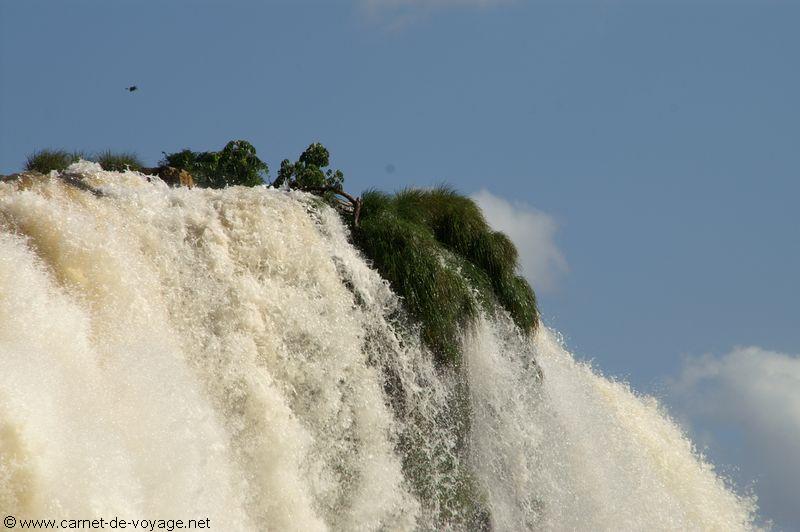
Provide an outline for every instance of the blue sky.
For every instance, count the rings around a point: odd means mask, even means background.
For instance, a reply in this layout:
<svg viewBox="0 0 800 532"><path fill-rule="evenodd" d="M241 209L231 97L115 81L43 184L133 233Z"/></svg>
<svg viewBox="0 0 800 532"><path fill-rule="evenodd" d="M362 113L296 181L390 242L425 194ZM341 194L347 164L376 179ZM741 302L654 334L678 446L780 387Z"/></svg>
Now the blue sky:
<svg viewBox="0 0 800 532"><path fill-rule="evenodd" d="M787 432L753 428L753 419L723 413L700 411L683 399L696 393L725 395L745 357L771 368L776 356L789 365L778 373L800 382L800 280L800 209L796 208L800 194L800 5L796 2L677 2L607 0L559 2L468 0L360 0L330 2L198 1L0 1L0 174L20 170L28 153L43 147L134 150L151 164L165 151L220 148L231 138L249 139L275 172L282 158L295 158L310 142L319 140L329 148L351 191L445 182L494 204L494 217L535 227L516 236L535 263L538 250L547 249L547 259L529 266L547 322L562 332L575 355L592 360L604 373L629 380L637 389L663 397L720 464L739 464L736 476L743 485L755 480L765 513L785 530L800 529L800 506L778 496L790 481L776 476L800 473L800 457L784 468L765 467L756 457ZM800 437L800 396L785 398L790 435ZM141 88L132 94L122 90L133 83ZM756 346L744 356L737 346ZM765 369L766 388L776 389Z"/></svg>

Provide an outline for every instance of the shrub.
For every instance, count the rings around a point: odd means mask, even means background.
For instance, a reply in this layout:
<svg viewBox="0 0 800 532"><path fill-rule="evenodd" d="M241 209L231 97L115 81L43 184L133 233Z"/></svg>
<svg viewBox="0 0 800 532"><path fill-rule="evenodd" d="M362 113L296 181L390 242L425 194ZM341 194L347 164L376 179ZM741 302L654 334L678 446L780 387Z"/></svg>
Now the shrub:
<svg viewBox="0 0 800 532"><path fill-rule="evenodd" d="M359 227L353 227L356 243L402 298L411 316L421 324L421 334L424 341L436 354L440 362L457 363L459 359L459 332L477 313L481 307L491 312L498 306L504 308L523 331L531 331L539 321L534 292L525 280L516 274L517 254L515 247L505 235L491 230L478 207L472 200L444 187L431 190L408 189L392 195L371 191L364 194Z"/></svg>
<svg viewBox="0 0 800 532"><path fill-rule="evenodd" d="M201 187L222 188L235 185L252 186L263 184L265 178L268 174L268 165L258 158L255 149L249 142L242 140L235 140L230 142L219 152L195 152L188 149L169 154L165 153L161 165L174 167L188 171L193 177L196 184Z"/></svg>
<svg viewBox="0 0 800 532"><path fill-rule="evenodd" d="M69 152L65 150L56 150L44 149L35 152L27 157L25 166L25 170L39 172L45 174L53 170L60 171L64 171L68 166L84 157L81 152Z"/></svg>
<svg viewBox="0 0 800 532"><path fill-rule="evenodd" d="M135 171L139 171L145 166L134 152L121 152L117 153L107 150L96 155L93 160L101 165L104 170L109 171L121 172L129 169Z"/></svg>

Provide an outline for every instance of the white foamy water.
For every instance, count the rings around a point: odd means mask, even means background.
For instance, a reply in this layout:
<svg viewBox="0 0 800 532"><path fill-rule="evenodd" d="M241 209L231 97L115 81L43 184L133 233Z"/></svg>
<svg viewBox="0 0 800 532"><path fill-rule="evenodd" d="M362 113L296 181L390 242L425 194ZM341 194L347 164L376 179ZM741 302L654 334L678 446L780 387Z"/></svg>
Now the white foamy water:
<svg viewBox="0 0 800 532"><path fill-rule="evenodd" d="M397 298L349 243L347 230L333 211L300 194L262 188L214 190L172 189L131 172L109 173L82 161L69 169L104 194L98 197L55 176L0 183L0 513L25 518L208 518L215 530L413 530L493 528L499 530L745 530L753 527L753 504L730 491L656 404L576 363L545 328L533 341L519 336L505 317L483 318L464 336L464 365L456 371L436 368L411 327L405 326Z"/></svg>

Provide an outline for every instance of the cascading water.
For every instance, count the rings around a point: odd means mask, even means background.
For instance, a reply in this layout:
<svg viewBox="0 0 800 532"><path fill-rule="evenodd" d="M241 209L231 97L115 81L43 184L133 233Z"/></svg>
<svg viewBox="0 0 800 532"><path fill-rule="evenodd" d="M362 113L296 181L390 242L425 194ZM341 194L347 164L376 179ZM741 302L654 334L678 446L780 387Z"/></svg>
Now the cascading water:
<svg viewBox="0 0 800 532"><path fill-rule="evenodd" d="M528 340L503 316L481 318L464 336L462 369L436 368L412 327L405 326L397 297L349 243L347 230L335 212L306 195L262 188L213 190L172 189L132 172L110 173L83 161L68 169L103 194L96 196L56 176L0 182L0 514L44 518L209 518L212 530L384 530L492 528L498 530L744 530L754 528L754 503L731 492L656 404L576 363L546 328Z"/></svg>

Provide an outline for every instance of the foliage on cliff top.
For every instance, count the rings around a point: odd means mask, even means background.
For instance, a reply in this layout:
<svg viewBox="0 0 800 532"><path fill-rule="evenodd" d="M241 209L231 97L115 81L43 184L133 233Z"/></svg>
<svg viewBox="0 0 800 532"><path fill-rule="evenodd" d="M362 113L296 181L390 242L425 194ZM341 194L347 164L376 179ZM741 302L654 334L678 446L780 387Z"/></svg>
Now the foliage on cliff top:
<svg viewBox="0 0 800 532"><path fill-rule="evenodd" d="M344 178L343 173L339 170L322 170L329 165L329 152L321 143L311 143L295 163L291 163L288 158L283 160L277 177L272 185L276 187L287 185L291 188L304 190L327 187L341 190Z"/></svg>
<svg viewBox="0 0 800 532"><path fill-rule="evenodd" d="M432 348L442 362L459 362L458 338L460 330L476 316L481 306L490 311L499 306L506 309L523 332L533 330L539 321L534 292L525 280L517 274L517 251L507 236L490 228L478 206L470 199L445 186L430 190L406 189L393 195L372 191L364 193L360 224L354 230L356 243L404 300L410 315L420 322L423 340Z"/></svg>
<svg viewBox="0 0 800 532"><path fill-rule="evenodd" d="M96 154L92 159L101 165L104 170L109 171L121 172L129 169L133 171L141 171L144 165L137 155L132 152L114 152L107 150Z"/></svg>
<svg viewBox="0 0 800 532"><path fill-rule="evenodd" d="M85 157L81 152L69 152L65 150L57 149L44 149L36 151L27 157L25 165L25 170L30 171L34 171L46 174L53 170L59 171L63 171L71 164Z"/></svg>
<svg viewBox="0 0 800 532"><path fill-rule="evenodd" d="M262 185L269 171L268 165L257 157L256 150L249 142L242 140L235 140L227 143L221 151L215 151L195 152L187 149L169 154L165 153L161 164L185 170L192 174L196 184L202 187L219 188L236 185L249 186Z"/></svg>

